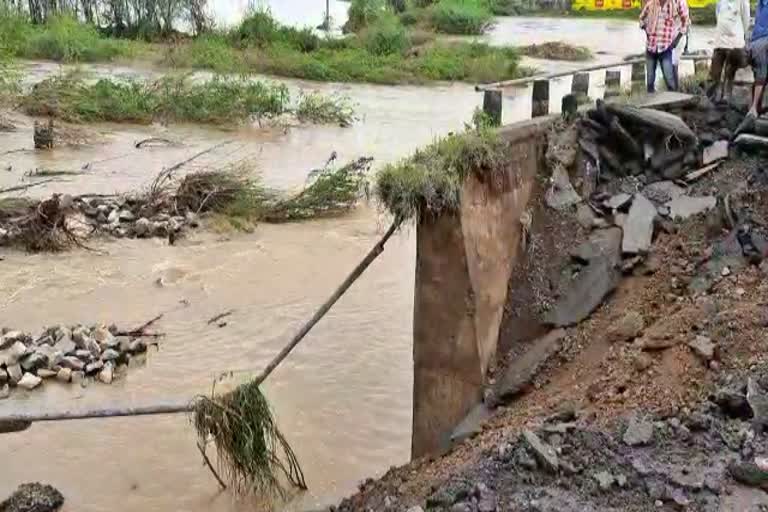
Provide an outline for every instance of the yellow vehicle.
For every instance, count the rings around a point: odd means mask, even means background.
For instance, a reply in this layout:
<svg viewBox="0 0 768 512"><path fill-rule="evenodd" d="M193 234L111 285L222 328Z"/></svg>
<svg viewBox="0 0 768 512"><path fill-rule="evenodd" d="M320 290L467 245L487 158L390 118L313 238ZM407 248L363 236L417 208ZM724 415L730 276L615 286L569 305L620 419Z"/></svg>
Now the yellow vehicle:
<svg viewBox="0 0 768 512"><path fill-rule="evenodd" d="M571 10L585 10L592 11L607 10L630 9L635 9L639 10L642 6L642 0L573 0L571 6ZM702 8L716 3L716 0L688 0L688 4L690 8Z"/></svg>

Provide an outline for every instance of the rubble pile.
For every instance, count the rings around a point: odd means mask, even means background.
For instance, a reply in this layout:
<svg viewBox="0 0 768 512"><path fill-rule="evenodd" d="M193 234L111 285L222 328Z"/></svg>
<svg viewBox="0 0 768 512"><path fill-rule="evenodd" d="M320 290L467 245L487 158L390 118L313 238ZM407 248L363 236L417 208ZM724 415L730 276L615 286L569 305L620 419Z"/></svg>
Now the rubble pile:
<svg viewBox="0 0 768 512"><path fill-rule="evenodd" d="M708 400L666 416L646 416L638 412L630 414L607 429L595 429L578 410L565 409L538 424L502 440L488 450L458 478L453 478L436 487L425 501L411 508L391 497L385 498L376 510L395 511L495 512L505 510L536 511L596 511L693 510L704 512L728 510L746 496L754 507L768 505L768 495L751 490L768 488L768 437L762 434L762 427L768 419L768 374L763 370L723 375L720 386ZM338 511L357 510L348 499L339 506Z"/></svg>
<svg viewBox="0 0 768 512"><path fill-rule="evenodd" d="M8 397L12 387L30 390L37 388L47 379L54 379L63 383L84 384L87 379L96 379L105 384L111 384L119 369L134 357L147 351L148 345L142 338L143 332L124 332L115 327L77 325L72 327L58 326L47 328L36 336L21 331L2 328L0 338L0 398Z"/></svg>

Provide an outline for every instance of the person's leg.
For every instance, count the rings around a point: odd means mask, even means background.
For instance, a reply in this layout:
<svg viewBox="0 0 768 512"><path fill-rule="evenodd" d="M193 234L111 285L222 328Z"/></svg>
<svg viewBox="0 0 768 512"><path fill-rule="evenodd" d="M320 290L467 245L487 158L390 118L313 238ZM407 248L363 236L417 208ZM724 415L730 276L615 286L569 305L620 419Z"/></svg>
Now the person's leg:
<svg viewBox="0 0 768 512"><path fill-rule="evenodd" d="M730 101L732 96L736 71L744 66L745 57L742 49L730 49L725 62L725 71L723 88L722 99L725 101Z"/></svg>
<svg viewBox="0 0 768 512"><path fill-rule="evenodd" d="M678 87L675 78L672 54L673 49L671 48L658 55L663 76L666 86L669 91L677 91Z"/></svg>
<svg viewBox="0 0 768 512"><path fill-rule="evenodd" d="M751 50L753 63L754 79L752 103L751 104L748 115L752 117L757 117L762 110L763 97L768 76L768 41L765 39L759 39L753 46Z"/></svg>
<svg viewBox="0 0 768 512"><path fill-rule="evenodd" d="M724 63L726 60L726 50L722 48L715 48L713 54L710 70L710 84L707 90L707 96L714 101L717 99L717 94L720 83Z"/></svg>
<svg viewBox="0 0 768 512"><path fill-rule="evenodd" d="M656 72L657 62L657 55L646 50L646 67L647 89L647 93L655 93Z"/></svg>

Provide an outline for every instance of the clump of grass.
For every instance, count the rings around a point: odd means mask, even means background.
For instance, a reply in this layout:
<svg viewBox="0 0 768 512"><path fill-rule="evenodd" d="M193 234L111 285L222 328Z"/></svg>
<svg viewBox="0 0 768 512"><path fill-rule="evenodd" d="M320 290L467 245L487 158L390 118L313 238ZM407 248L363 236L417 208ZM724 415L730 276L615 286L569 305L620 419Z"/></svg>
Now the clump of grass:
<svg viewBox="0 0 768 512"><path fill-rule="evenodd" d="M227 394L211 397L200 397L194 405L192 420L202 446L212 441L217 450L219 471L241 492L257 492L268 495L282 491L281 482L283 477L296 487L306 488L304 476L296 456L286 439L278 428L267 401L261 392L257 380L242 384Z"/></svg>
<svg viewBox="0 0 768 512"><path fill-rule="evenodd" d="M411 46L411 41L409 36L404 27L395 16L390 14L381 17L374 23L369 26L360 33L359 38L367 51L372 54L377 56L390 55L403 55Z"/></svg>
<svg viewBox="0 0 768 512"><path fill-rule="evenodd" d="M333 122L346 125L354 121L354 110L343 97L328 98L317 94L305 96L295 109L291 106L289 93L285 85L217 75L207 82L193 82L189 75L167 76L155 81L120 81L101 79L94 83L87 82L79 75L71 73L50 78L35 85L29 94L22 98L22 107L29 115L50 116L73 122L90 122L101 121L149 123L157 119L168 121L225 124L257 117L271 117L294 112L303 120L318 123Z"/></svg>
<svg viewBox="0 0 768 512"><path fill-rule="evenodd" d="M450 135L417 152L412 156L395 164L388 165L376 175L375 193L378 199L394 217L403 219L420 218L425 215L438 215L457 211L460 205L460 192L464 181L470 173L477 174L482 180L503 187L504 145L495 131L481 126L461 134Z"/></svg>
<svg viewBox="0 0 768 512"><path fill-rule="evenodd" d="M588 48L581 46L575 46L559 41L551 41L538 44L534 44L520 48L520 52L524 55L535 58L551 60L574 61L584 61L589 60L593 57L592 53Z"/></svg>
<svg viewBox="0 0 768 512"><path fill-rule="evenodd" d="M281 44L302 52L310 52L319 48L321 39L308 28L299 29L282 25L276 21L268 10L258 10L245 17L238 27L229 34L235 44L242 47L247 46L265 47L274 44Z"/></svg>
<svg viewBox="0 0 768 512"><path fill-rule="evenodd" d="M385 12L386 4L384 0L351 0L350 6L348 10L348 19L344 27L344 32L357 32L375 21Z"/></svg>
<svg viewBox="0 0 768 512"><path fill-rule="evenodd" d="M306 121L319 124L337 124L343 127L351 125L356 120L354 108L346 97L338 96L330 99L318 93L308 93L301 96L296 109L296 116L302 122Z"/></svg>
<svg viewBox="0 0 768 512"><path fill-rule="evenodd" d="M439 32L462 35L481 35L491 26L493 18L491 11L485 3L478 0L441 0L431 8L431 22Z"/></svg>

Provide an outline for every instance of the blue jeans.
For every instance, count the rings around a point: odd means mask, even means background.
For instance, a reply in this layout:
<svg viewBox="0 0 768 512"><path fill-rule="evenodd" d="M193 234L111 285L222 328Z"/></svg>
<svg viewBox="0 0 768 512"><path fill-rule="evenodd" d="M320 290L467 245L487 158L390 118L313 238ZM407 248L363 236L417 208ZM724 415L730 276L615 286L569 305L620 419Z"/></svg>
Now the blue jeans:
<svg viewBox="0 0 768 512"><path fill-rule="evenodd" d="M646 51L646 64L647 86L647 91L651 93L655 92L656 72L657 65L660 65L665 83L668 90L672 91L676 91L678 86L672 56L673 47L671 47L661 53L657 53Z"/></svg>

